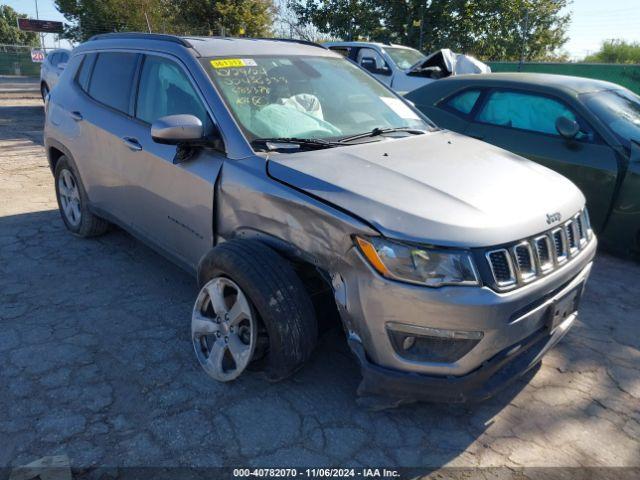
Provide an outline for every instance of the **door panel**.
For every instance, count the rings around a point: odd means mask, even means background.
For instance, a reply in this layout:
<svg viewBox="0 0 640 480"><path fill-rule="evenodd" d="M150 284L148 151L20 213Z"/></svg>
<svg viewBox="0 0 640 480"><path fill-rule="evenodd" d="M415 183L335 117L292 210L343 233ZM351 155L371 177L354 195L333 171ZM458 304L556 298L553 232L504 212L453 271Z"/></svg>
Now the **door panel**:
<svg viewBox="0 0 640 480"><path fill-rule="evenodd" d="M587 125L574 114L572 110L559 100L540 95L516 93L510 99L508 91L494 91L486 101L465 133L532 160L558 172L573 181L582 191L586 197L593 227L598 231L604 226L615 190L618 171L618 157L614 150L607 145L594 142L594 135ZM559 136L555 130L555 119L561 115L577 120L581 125L580 139L567 140Z"/></svg>
<svg viewBox="0 0 640 480"><path fill-rule="evenodd" d="M186 71L175 61L161 56L145 56L141 69L137 97L134 102L136 119L129 119L126 133L120 140L120 148L123 152L117 168L131 200L130 213L135 229L191 267L196 267L201 257L213 244L213 221L214 185L225 158L223 154L212 149L198 149L193 157L181 163L174 164L177 147L155 143L151 136L151 124L160 117L178 114L192 114L202 121L205 132L210 132L213 124L199 95Z"/></svg>
<svg viewBox="0 0 640 480"><path fill-rule="evenodd" d="M129 120L122 138L114 139L114 151L120 152L114 156L114 169L118 174L121 184L113 193L123 199L127 207L126 213L134 230L141 233L154 243L191 267L195 267L203 254L213 246L213 222L214 184L224 159L222 154L208 149L199 150L194 157L183 163L173 164L177 146L158 144L152 140L149 126L139 121ZM138 142L140 149L134 149L130 147L131 142Z"/></svg>

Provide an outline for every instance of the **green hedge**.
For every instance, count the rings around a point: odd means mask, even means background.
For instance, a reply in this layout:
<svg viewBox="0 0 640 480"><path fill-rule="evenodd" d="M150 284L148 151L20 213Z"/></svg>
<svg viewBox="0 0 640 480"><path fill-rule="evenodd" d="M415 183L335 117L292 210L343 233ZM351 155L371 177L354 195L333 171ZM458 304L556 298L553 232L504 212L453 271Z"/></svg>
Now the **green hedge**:
<svg viewBox="0 0 640 480"><path fill-rule="evenodd" d="M584 77L608 81L622 85L640 95L640 65L612 64L565 63L524 63L520 71L525 72L547 73L567 75ZM518 71L518 62L488 62L493 72L513 72Z"/></svg>

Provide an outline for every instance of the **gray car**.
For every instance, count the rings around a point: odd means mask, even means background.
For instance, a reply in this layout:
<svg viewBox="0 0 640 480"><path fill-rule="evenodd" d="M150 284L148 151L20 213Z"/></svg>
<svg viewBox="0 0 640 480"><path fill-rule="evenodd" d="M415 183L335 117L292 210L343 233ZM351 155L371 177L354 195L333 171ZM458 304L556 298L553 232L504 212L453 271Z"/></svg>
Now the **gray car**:
<svg viewBox="0 0 640 480"><path fill-rule="evenodd" d="M596 246L581 192L563 176L499 148L438 128L398 95L337 53L311 43L280 40L178 37L146 34L110 34L93 38L74 50L58 87L50 94L46 107L45 141L62 218L70 232L85 237L106 233L111 223L119 225L194 274L200 284L191 319L191 336L197 359L210 376L223 382L237 378L250 363L273 381L290 376L312 355L320 322L333 311L342 322L348 343L361 365L363 379L358 392L371 398L388 397L394 401L422 399L458 402L486 398L536 364L576 321L578 304L590 272Z"/></svg>
<svg viewBox="0 0 640 480"><path fill-rule="evenodd" d="M42 98L45 99L47 94L55 87L70 58L70 51L66 49L57 49L49 52L41 66L40 75L40 87Z"/></svg>

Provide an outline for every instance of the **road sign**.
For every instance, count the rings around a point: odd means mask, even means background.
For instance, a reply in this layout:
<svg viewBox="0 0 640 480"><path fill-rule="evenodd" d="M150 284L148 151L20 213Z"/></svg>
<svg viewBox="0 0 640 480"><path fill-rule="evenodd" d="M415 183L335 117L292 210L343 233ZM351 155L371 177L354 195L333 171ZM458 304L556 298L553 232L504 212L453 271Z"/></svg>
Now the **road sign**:
<svg viewBox="0 0 640 480"><path fill-rule="evenodd" d="M18 27L20 30L27 31L47 33L63 33L63 23L56 21L42 20L23 18L18 18Z"/></svg>
<svg viewBox="0 0 640 480"><path fill-rule="evenodd" d="M32 49L31 52L31 58L32 62L36 63L40 63L44 62L46 55L44 51L39 49Z"/></svg>

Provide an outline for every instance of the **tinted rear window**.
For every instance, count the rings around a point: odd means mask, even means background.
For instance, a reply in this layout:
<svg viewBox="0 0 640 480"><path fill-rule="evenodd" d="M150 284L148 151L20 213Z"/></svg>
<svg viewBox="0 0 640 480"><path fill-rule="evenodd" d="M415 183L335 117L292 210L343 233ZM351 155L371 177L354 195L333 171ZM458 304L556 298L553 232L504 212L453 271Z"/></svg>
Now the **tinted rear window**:
<svg viewBox="0 0 640 480"><path fill-rule="evenodd" d="M138 55L132 53L107 52L98 54L90 81L89 94L96 100L106 105L123 112L128 113L134 76L138 59Z"/></svg>

